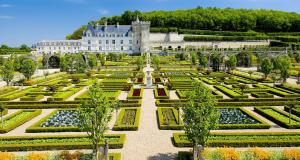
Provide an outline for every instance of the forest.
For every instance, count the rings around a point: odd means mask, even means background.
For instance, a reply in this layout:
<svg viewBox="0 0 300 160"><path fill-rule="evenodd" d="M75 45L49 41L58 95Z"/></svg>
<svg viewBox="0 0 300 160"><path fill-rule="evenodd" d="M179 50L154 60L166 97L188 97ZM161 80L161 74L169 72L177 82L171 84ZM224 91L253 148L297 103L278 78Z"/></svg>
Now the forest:
<svg viewBox="0 0 300 160"><path fill-rule="evenodd" d="M138 14L140 20L147 21L151 21L151 28L168 28L198 30L228 31L241 32L273 32L277 32L281 35L285 35L285 32L300 32L300 14L293 12L288 12L272 10L258 9L241 9L223 8L225 9L217 8L206 8L198 7L193 9L166 11L153 11L149 12L131 11L125 11L121 16L103 17L98 20L88 22L94 24L99 23L104 24L106 20L109 24L116 24L118 21L121 25L130 24L133 22ZM83 25L71 34L66 36L66 39L80 39L83 31L87 25Z"/></svg>

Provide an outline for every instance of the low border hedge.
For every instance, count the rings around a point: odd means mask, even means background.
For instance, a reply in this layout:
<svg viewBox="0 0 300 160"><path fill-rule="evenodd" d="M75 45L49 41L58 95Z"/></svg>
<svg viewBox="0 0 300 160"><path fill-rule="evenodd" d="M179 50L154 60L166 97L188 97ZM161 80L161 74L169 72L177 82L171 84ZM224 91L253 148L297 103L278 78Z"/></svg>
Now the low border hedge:
<svg viewBox="0 0 300 160"><path fill-rule="evenodd" d="M251 93L251 96L258 98L274 98L274 95L270 94L266 92L255 92Z"/></svg>
<svg viewBox="0 0 300 160"><path fill-rule="evenodd" d="M59 109L55 110L49 114L32 125L26 129L26 133L30 133L45 132L79 132L81 131L79 127L75 126L71 127L41 127L41 124L48 120L50 118L54 115L59 111L64 110L74 110L72 109Z"/></svg>
<svg viewBox="0 0 300 160"><path fill-rule="evenodd" d="M159 129L166 130L179 130L183 129L183 123L181 119L178 120L178 112L175 108L171 107L161 107L157 108L157 115L158 119ZM173 114L177 124L175 125L164 124L164 117L162 111L162 109L172 109ZM179 120L179 125L178 123Z"/></svg>
<svg viewBox="0 0 300 160"><path fill-rule="evenodd" d="M142 88L140 88L140 95L138 96L133 96L133 94L134 90L132 86L128 94L127 99L142 99L144 91L144 89Z"/></svg>
<svg viewBox="0 0 300 160"><path fill-rule="evenodd" d="M300 132L232 132L224 133L218 132L220 133L211 133L212 136L220 136L220 139L210 140L208 138L207 146L212 147L222 147L226 146L231 147L296 147L300 146ZM186 134L181 132L182 133L173 133L173 142L176 147L192 147L192 143L188 140L184 140L180 139L180 136L184 136ZM236 136L235 140L227 139L226 140L226 136ZM281 139L281 137L285 137L288 136L294 136L288 140L284 139ZM247 139L243 139L242 140L243 136L250 136L251 140ZM270 138L270 136L278 136L278 139L274 140L274 138ZM258 136L265 136L265 138L257 139Z"/></svg>
<svg viewBox="0 0 300 160"><path fill-rule="evenodd" d="M248 98L248 96L246 95L242 95L224 86L220 85L215 85L214 87L228 96L235 99Z"/></svg>
<svg viewBox="0 0 300 160"><path fill-rule="evenodd" d="M30 115L22 119L18 119L18 121L14 121L16 122L9 126L7 126L4 128L0 128L0 133L6 133L12 130L29 121L35 117L41 114L42 110L38 109L40 110L21 110L14 113L4 118L3 122L12 118L15 116L16 116L22 113L23 112L33 112Z"/></svg>
<svg viewBox="0 0 300 160"><path fill-rule="evenodd" d="M158 88L155 88L154 91L154 95L155 99L169 99L170 98L169 93L169 92L165 86L164 88L163 88L166 95L164 96L159 96L158 93Z"/></svg>
<svg viewBox="0 0 300 160"><path fill-rule="evenodd" d="M294 108L292 108L291 113L298 116L299 117L300 117L300 113L299 109L298 109L298 110ZM286 112L289 112L289 108L285 106L284 109ZM300 108L300 107L299 107L297 108Z"/></svg>
<svg viewBox="0 0 300 160"><path fill-rule="evenodd" d="M20 101L36 101L40 100L44 98L44 95L27 95L25 96L20 98Z"/></svg>
<svg viewBox="0 0 300 160"><path fill-rule="evenodd" d="M119 131L132 130L138 130L139 122L140 120L141 108L126 108L122 108L115 123L113 127L113 130ZM136 110L135 118L134 123L134 125L123 125L122 122L123 117L125 113L125 110L127 109L132 110Z"/></svg>
<svg viewBox="0 0 300 160"><path fill-rule="evenodd" d="M9 141L26 140L30 143L8 144L10 143L2 144L0 142L0 151L19 151L46 150L66 150L85 149L91 149L92 147L91 142L76 142L56 143L52 143L46 142L47 139L66 138L85 138L88 136L84 135L46 135L42 136L14 136L0 137L0 141ZM120 139L116 142L107 142L109 143L109 147L110 149L114 149L123 148L126 139L126 135L124 134L108 134L104 136L106 137L110 137L115 138L113 137L117 137ZM39 139L44 140L34 144L29 141L29 140L36 140L34 139ZM104 145L104 142L102 142L101 145Z"/></svg>

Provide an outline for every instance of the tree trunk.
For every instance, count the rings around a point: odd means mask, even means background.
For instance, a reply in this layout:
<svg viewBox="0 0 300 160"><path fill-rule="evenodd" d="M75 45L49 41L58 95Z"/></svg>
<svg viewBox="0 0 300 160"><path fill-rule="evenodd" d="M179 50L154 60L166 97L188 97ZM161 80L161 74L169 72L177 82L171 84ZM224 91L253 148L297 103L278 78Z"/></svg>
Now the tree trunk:
<svg viewBox="0 0 300 160"><path fill-rule="evenodd" d="M109 160L109 155L108 151L109 147L108 142L109 141L105 140L105 160Z"/></svg>

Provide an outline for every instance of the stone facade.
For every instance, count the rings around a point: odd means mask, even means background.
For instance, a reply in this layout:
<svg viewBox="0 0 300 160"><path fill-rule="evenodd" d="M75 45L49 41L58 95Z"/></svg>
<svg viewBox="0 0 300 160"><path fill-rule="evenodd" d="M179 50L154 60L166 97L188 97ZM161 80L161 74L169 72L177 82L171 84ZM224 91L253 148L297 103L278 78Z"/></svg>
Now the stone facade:
<svg viewBox="0 0 300 160"><path fill-rule="evenodd" d="M76 53L83 52L104 53L108 53L112 52L133 54L138 53L143 53L153 51L153 52L165 49L180 49L189 47L198 48L204 47L225 48L238 48L248 46L268 45L271 43L268 41L232 41L210 42L188 42L184 41L184 34L179 34L175 32L167 33L150 33L150 21L140 21L137 16L136 21L133 21L131 25L118 25L120 24L112 25L98 25L94 26L88 23L87 29L83 32L82 39L78 40L45 40L40 42L36 44L36 54L49 53L51 54L56 53Z"/></svg>

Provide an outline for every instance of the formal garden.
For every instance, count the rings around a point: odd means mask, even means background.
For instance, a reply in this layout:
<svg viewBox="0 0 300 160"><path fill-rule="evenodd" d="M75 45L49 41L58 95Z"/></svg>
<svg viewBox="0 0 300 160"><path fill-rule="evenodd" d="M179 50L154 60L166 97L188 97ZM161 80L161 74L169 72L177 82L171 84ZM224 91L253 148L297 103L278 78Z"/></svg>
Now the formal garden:
<svg viewBox="0 0 300 160"><path fill-rule="evenodd" d="M240 57L241 54L224 54L220 51L207 54L211 50L184 52L179 52L166 56L161 56L146 54L142 56L130 56L122 54L95 55L91 54L85 55L90 58L85 60L81 54L75 54L59 55L59 72L53 73L44 72L43 76L34 76L36 69L41 68L43 60L35 60L28 57L8 57L2 67L2 79L8 84L0 88L1 121L0 126L0 159L54 159L64 159L68 160L79 159L90 159L95 156L112 160L125 159L133 159L154 154L171 153L169 159L176 157L183 160L196 156L214 160L249 160L253 159L266 160L300 160L300 88L297 84L298 77L289 74L298 65L293 56L281 55L271 58L266 57L262 58L255 54L247 54ZM251 66L256 66L258 70L240 70ZM22 79L16 79L15 73L20 73L24 75ZM20 68L14 68L18 62ZM246 64L251 58L251 64ZM152 69L149 75L148 69Z"/></svg>

